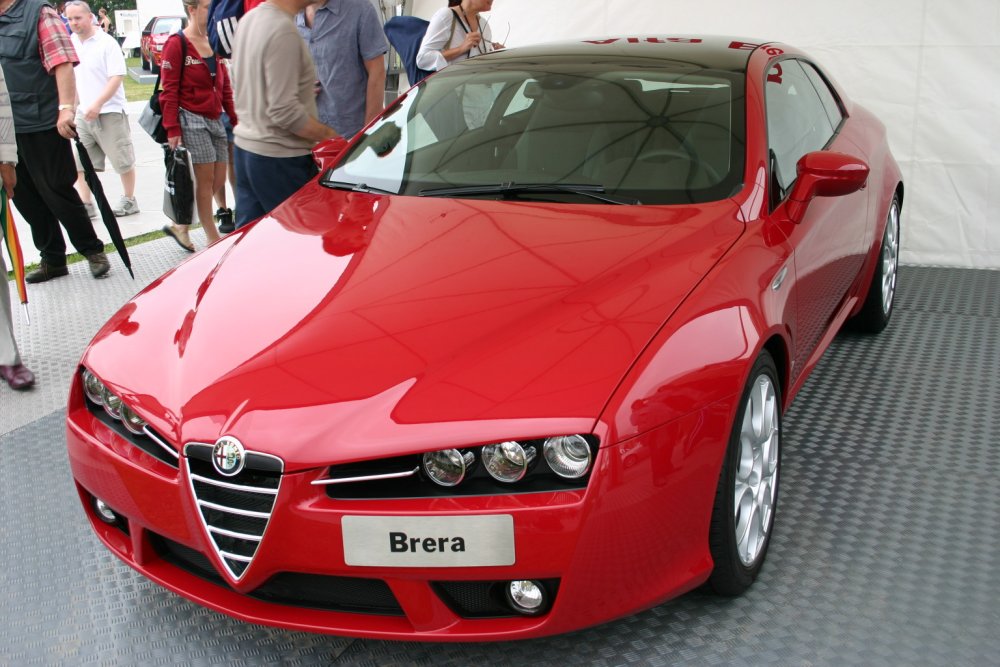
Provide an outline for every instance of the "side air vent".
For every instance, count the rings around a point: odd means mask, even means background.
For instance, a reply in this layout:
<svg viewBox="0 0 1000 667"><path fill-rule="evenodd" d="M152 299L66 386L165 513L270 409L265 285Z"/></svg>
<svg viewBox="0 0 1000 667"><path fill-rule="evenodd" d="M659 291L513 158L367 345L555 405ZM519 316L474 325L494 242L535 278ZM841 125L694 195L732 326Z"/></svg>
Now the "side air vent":
<svg viewBox="0 0 1000 667"><path fill-rule="evenodd" d="M238 474L227 476L220 474L212 463L213 445L201 443L188 443L184 449L186 467L192 494L200 510L199 516L213 547L233 579L239 581L252 561L266 530L279 489L283 465L280 459L269 455L251 452L245 452L245 464Z"/></svg>

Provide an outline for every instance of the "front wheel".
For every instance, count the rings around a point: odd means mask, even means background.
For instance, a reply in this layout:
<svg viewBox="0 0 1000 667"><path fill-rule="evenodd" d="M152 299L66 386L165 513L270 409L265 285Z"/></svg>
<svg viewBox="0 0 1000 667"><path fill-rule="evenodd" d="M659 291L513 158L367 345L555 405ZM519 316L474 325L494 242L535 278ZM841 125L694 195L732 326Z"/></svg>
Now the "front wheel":
<svg viewBox="0 0 1000 667"><path fill-rule="evenodd" d="M708 584L717 593L723 595L738 595L747 589L757 577L765 557L775 518L780 465L781 419L780 387L775 364L770 354L764 350L755 361L741 399L721 470L712 517L709 540L714 566Z"/></svg>
<svg viewBox="0 0 1000 667"><path fill-rule="evenodd" d="M150 62L146 58L144 52L140 51L141 69L147 71L150 69Z"/></svg>
<svg viewBox="0 0 1000 667"><path fill-rule="evenodd" d="M850 322L851 329L867 333L879 333L886 327L892 314L898 269L900 222L900 209L898 198L894 197L890 206L882 241L879 259L862 308Z"/></svg>

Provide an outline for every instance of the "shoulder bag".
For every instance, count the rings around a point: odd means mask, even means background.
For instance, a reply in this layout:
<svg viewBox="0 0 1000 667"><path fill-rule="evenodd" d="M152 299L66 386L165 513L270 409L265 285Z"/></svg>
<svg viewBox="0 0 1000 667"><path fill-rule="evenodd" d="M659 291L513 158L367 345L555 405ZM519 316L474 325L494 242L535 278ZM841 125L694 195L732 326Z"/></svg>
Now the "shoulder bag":
<svg viewBox="0 0 1000 667"><path fill-rule="evenodd" d="M154 86L154 90L147 104L143 109L138 119L138 123L157 143L164 144L168 142L167 133L163 125L162 109L160 103L160 96L161 92L160 84L162 68ZM181 71L182 73L185 59L186 61L186 39L180 35L182 52Z"/></svg>

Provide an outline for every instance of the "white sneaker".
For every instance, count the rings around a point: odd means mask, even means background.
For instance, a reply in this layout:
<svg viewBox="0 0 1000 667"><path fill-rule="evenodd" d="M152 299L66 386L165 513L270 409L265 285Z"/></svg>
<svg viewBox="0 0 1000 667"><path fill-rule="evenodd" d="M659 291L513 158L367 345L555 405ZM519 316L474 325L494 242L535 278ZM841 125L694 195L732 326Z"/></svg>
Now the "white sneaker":
<svg viewBox="0 0 1000 667"><path fill-rule="evenodd" d="M98 214L96 206L93 202L83 202L84 207L90 219L96 219Z"/></svg>
<svg viewBox="0 0 1000 667"><path fill-rule="evenodd" d="M120 199L117 206L113 209L113 213L118 217L136 214L140 211L136 200L134 197L130 198L123 195Z"/></svg>

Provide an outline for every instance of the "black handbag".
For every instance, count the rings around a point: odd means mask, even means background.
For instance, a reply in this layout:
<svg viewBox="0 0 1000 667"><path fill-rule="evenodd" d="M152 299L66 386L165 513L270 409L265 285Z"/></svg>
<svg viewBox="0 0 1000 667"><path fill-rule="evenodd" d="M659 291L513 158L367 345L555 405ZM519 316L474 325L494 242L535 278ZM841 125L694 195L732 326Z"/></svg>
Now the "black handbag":
<svg viewBox="0 0 1000 667"><path fill-rule="evenodd" d="M160 85L161 70L157 77L153 92L147 104L139 115L138 123L157 143L164 144L168 141L167 133L163 125L162 109L160 102L160 95L162 91ZM186 57L186 39L181 35L182 52L181 73L183 73L183 64Z"/></svg>
<svg viewBox="0 0 1000 667"><path fill-rule="evenodd" d="M178 225L190 225L194 222L195 208L195 188L193 168L188 152L182 145L173 150L164 145L165 159L165 177L163 207L164 214Z"/></svg>

